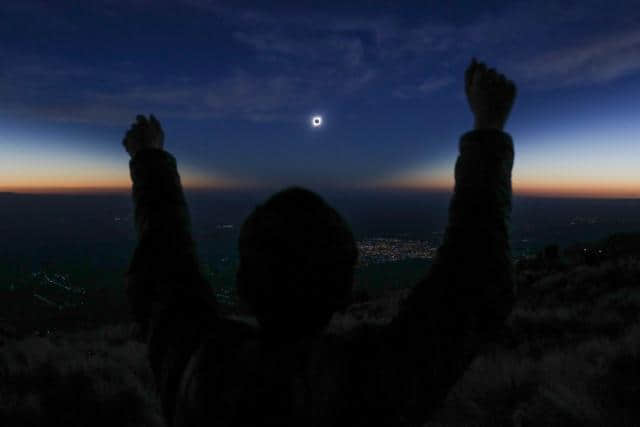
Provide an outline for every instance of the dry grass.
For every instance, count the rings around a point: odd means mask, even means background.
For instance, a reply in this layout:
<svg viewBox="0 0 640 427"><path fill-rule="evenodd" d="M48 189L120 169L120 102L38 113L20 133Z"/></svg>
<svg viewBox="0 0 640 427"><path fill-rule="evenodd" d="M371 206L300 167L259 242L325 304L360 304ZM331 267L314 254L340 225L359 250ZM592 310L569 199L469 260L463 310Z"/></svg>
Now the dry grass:
<svg viewBox="0 0 640 427"><path fill-rule="evenodd" d="M146 359L146 347L133 339L130 326L115 326L59 337L31 337L16 341L9 341L3 346L0 355L0 425L7 426L163 426L158 404L154 396L152 378Z"/></svg>
<svg viewBox="0 0 640 427"><path fill-rule="evenodd" d="M463 377L451 392L444 406L427 426L640 426L640 264L637 259L629 259L605 262L598 266L577 265L558 271L520 270L518 278L519 301L508 322L504 340L476 358ZM132 338L134 334L130 326L123 325L64 335L7 340L0 350L0 426L163 426L143 345ZM386 323L396 314L399 302L408 294L402 291L377 300L361 303L334 317L330 327L331 332L342 333L361 323ZM242 321L251 322L251 318L241 317Z"/></svg>

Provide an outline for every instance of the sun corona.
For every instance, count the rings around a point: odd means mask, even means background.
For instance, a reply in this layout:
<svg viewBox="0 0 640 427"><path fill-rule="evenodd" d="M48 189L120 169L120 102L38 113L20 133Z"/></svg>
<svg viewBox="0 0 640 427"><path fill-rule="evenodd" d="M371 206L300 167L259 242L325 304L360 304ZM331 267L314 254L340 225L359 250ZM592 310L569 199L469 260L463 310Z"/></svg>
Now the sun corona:
<svg viewBox="0 0 640 427"><path fill-rule="evenodd" d="M323 123L323 118L320 116L313 116L311 120L311 123L312 127L317 128L321 127Z"/></svg>

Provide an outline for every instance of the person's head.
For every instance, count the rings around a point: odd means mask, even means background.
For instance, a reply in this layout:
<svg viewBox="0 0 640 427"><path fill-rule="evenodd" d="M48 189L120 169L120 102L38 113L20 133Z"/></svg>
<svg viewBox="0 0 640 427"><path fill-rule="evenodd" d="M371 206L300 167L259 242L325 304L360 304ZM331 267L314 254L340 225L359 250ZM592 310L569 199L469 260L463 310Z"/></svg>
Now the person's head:
<svg viewBox="0 0 640 427"><path fill-rule="evenodd" d="M237 287L239 296L251 309L264 330L270 334L294 337L308 335L323 330L334 312L344 307L350 302L353 280L353 273L358 254L356 245L349 227L337 212L315 193L295 186L275 194L263 204L256 207L243 224L239 239L240 263L237 274Z"/></svg>

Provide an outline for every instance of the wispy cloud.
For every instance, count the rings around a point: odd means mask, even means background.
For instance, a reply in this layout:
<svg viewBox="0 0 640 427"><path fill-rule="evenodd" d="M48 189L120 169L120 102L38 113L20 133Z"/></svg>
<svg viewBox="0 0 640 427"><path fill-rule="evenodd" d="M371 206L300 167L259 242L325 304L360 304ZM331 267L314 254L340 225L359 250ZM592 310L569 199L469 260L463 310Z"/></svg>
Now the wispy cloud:
<svg viewBox="0 0 640 427"><path fill-rule="evenodd" d="M456 80L451 76L444 76L435 78L428 79L419 84L411 86L405 86L397 88L392 92L392 95L397 98L402 99L418 98L430 95L453 84Z"/></svg>
<svg viewBox="0 0 640 427"><path fill-rule="evenodd" d="M245 71L238 71L229 76L204 83L175 83L143 84L141 80L134 79L129 83L121 83L117 89L109 88L102 90L92 85L78 85L72 92L68 91L69 84L75 80L80 83L87 73L91 74L91 69L59 68L54 72L48 75L43 67L31 66L17 69L0 75L0 96L3 100L0 110L15 114L37 116L48 120L81 123L88 123L120 126L140 112L154 112L165 117L185 119L230 118L260 122L271 121L288 121L298 117L301 110L311 105L328 90L334 90L333 82L311 77L288 75L257 76ZM340 81L340 89L346 91L354 90L371 77L365 73ZM101 76L114 84L118 72L109 73L103 70ZM101 77L93 75L93 79Z"/></svg>
<svg viewBox="0 0 640 427"><path fill-rule="evenodd" d="M274 58L280 61L296 61L297 65L306 68L316 67L352 70L364 66L365 50L361 39L353 36L334 34L326 34L322 37L316 34L302 36L274 30L260 31L254 30L250 31L237 31L233 33L234 39L240 43L250 47L259 55L264 58Z"/></svg>
<svg viewBox="0 0 640 427"><path fill-rule="evenodd" d="M640 72L640 31L636 30L617 34L609 34L604 37L572 47L555 50L538 56L519 65L518 70L526 81L539 87L552 88L574 85L582 85L606 83L628 75Z"/></svg>
<svg viewBox="0 0 640 427"><path fill-rule="evenodd" d="M182 6L218 16L242 60L229 64L225 71L197 81L178 81L166 72L158 74L152 84L136 72L136 66L123 64L98 68L66 62L62 59L35 57L21 60L0 50L0 84L1 110L34 115L56 120L120 125L137 111L156 111L164 116L188 119L223 118L256 121L286 121L298 118L300 112L324 102L339 103L349 97L392 97L406 99L426 97L451 87L472 55L499 52L498 65L520 84L543 88L606 83L640 71L640 30L630 30L581 42L567 40L568 47L557 48L557 42L547 35L548 30L582 22L593 8L593 0L586 0L568 8L563 2L552 0L542 8L527 2L518 2L497 11L486 13L463 25L429 19L406 26L393 16L331 15L320 9L297 14L292 9L283 14L270 9L247 8L213 0L181 0ZM8 2L20 10L48 10L45 2L29 0L24 3ZM146 5L150 0L110 0L103 5L107 10L123 4ZM158 8L169 7L167 2L154 3Z"/></svg>
<svg viewBox="0 0 640 427"><path fill-rule="evenodd" d="M134 72L116 67L108 69L66 62L55 58L39 58L27 56L8 56L0 50L0 62L4 62L4 66L0 70L0 111L13 114L34 116L53 121L104 124L117 124L126 118L130 118L136 107L122 103L105 102L116 93L122 93L125 88L134 87L143 81L140 75ZM96 85L101 87L100 91L95 90Z"/></svg>

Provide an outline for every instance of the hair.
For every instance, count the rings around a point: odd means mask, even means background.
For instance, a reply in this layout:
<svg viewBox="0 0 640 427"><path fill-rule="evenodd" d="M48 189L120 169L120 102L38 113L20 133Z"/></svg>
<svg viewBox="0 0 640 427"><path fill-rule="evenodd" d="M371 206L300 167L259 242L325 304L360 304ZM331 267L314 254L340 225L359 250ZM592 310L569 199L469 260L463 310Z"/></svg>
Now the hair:
<svg viewBox="0 0 640 427"><path fill-rule="evenodd" d="M300 336L309 335L324 329L335 311L345 307L350 303L353 283L353 271L359 254L350 228L340 215L318 195L305 189L294 187L276 193L263 204L257 206L245 221L240 232L239 241L240 263L237 274L238 295L250 307L264 331L273 335L288 336Z"/></svg>

